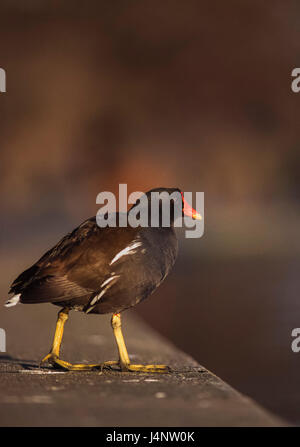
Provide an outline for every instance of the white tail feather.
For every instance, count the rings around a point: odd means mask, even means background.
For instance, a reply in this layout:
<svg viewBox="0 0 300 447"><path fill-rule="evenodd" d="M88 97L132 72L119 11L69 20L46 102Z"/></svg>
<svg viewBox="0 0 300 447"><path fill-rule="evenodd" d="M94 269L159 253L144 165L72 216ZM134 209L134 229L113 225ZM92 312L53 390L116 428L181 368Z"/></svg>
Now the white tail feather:
<svg viewBox="0 0 300 447"><path fill-rule="evenodd" d="M4 305L5 307L9 307L14 306L19 303L21 294L18 294L14 296L7 301L6 301Z"/></svg>

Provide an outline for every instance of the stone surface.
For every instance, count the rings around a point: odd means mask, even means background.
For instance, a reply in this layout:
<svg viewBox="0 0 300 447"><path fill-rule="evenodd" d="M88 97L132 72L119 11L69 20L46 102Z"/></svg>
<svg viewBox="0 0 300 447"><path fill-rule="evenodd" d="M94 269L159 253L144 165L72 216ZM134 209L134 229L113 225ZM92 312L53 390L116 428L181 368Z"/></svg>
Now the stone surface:
<svg viewBox="0 0 300 447"><path fill-rule="evenodd" d="M7 352L0 355L0 426L7 426L270 426L286 424L263 409L250 399L242 395L159 336L130 312L124 313L124 335L132 361L136 363L166 363L173 369L170 374L147 374L121 373L112 371L98 372L63 372L38 366L42 356L47 353L52 339L56 317L55 307L48 305L36 305L34 306L18 306L14 309L1 310L1 323L7 333ZM86 316L72 312L66 327L62 357L66 360L80 362L92 362L116 359L116 352L108 316Z"/></svg>

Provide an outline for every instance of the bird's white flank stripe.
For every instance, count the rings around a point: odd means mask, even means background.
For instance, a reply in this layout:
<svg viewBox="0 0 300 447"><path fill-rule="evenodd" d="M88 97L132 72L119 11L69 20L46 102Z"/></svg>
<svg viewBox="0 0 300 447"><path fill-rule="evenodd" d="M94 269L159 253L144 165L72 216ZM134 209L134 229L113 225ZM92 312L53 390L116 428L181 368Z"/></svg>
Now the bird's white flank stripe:
<svg viewBox="0 0 300 447"><path fill-rule="evenodd" d="M106 289L103 290L99 293L101 294L96 295L92 300L90 303L90 305L94 305L104 294L106 291Z"/></svg>
<svg viewBox="0 0 300 447"><path fill-rule="evenodd" d="M103 287L116 278L120 276L118 275L114 275L116 276L113 276L109 278L102 283L100 287L102 288Z"/></svg>
<svg viewBox="0 0 300 447"><path fill-rule="evenodd" d="M94 305L95 303L101 299L101 298L105 293L112 285L111 281L116 280L121 275L116 275L109 278L102 283L100 287L102 288L102 287L106 286L99 294L94 297L90 303L90 305Z"/></svg>
<svg viewBox="0 0 300 447"><path fill-rule="evenodd" d="M117 261L123 256L136 253L135 252L135 249L143 244L140 242L133 241L133 243L124 249L119 252L112 260L110 263L110 265L111 265Z"/></svg>
<svg viewBox="0 0 300 447"><path fill-rule="evenodd" d="M9 307L14 306L19 303L21 295L22 294L18 294L14 296L7 301L6 301L4 305L5 307Z"/></svg>

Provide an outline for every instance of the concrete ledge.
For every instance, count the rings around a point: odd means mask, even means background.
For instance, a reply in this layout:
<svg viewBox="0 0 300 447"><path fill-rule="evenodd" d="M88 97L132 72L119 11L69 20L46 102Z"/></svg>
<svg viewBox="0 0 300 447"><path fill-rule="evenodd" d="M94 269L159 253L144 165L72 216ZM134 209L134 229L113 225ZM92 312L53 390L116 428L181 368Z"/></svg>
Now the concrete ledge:
<svg viewBox="0 0 300 447"><path fill-rule="evenodd" d="M227 384L159 336L129 312L124 314L124 333L130 355L135 363L166 363L172 367L173 372L167 375L108 372L91 372L85 373L56 371L38 367L38 360L47 352L52 338L55 321L55 309L51 308L52 324L49 317L44 325L46 306L20 306L16 311L15 317L19 324L19 328L13 327L14 311L5 311L5 318L1 320L7 322L8 353L0 355L0 426L170 426L281 426L286 424L278 418L272 415L250 399L240 394ZM75 321L66 328L65 347L62 358L73 361L102 361L116 358L116 352L109 323L109 317L87 317L74 314ZM36 321L40 321L39 334L34 327Z"/></svg>

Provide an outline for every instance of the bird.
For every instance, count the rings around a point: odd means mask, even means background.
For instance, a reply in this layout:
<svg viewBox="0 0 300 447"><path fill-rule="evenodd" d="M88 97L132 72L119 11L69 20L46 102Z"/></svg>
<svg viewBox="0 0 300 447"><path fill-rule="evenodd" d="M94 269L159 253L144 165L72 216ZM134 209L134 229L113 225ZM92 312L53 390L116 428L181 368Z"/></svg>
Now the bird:
<svg viewBox="0 0 300 447"><path fill-rule="evenodd" d="M58 313L53 343L49 353L41 361L40 365L48 364L53 367L69 371L87 371L106 368L127 372L162 373L170 371L168 365L140 365L131 363L123 336L121 325L121 313L144 300L154 292L171 271L178 254L178 242L174 227L174 211L179 210L181 217L185 215L200 221L203 217L188 204L179 188L160 188L151 189L135 202L128 212L137 212L139 206L144 203L149 213L149 220L153 212L153 193L177 194L175 200L166 202L166 196L159 201L159 217L157 226L112 226L100 227L95 216L86 220L60 240L54 247L49 250L34 264L18 276L13 282L8 293L13 295L4 305L10 307L19 304L51 303L61 308ZM117 361L112 360L97 364L70 363L60 358L60 352L65 324L72 309L87 314L112 314L111 323L118 350L119 357ZM164 205L170 208L170 226L163 226L162 213ZM115 213L118 220L121 213Z"/></svg>

